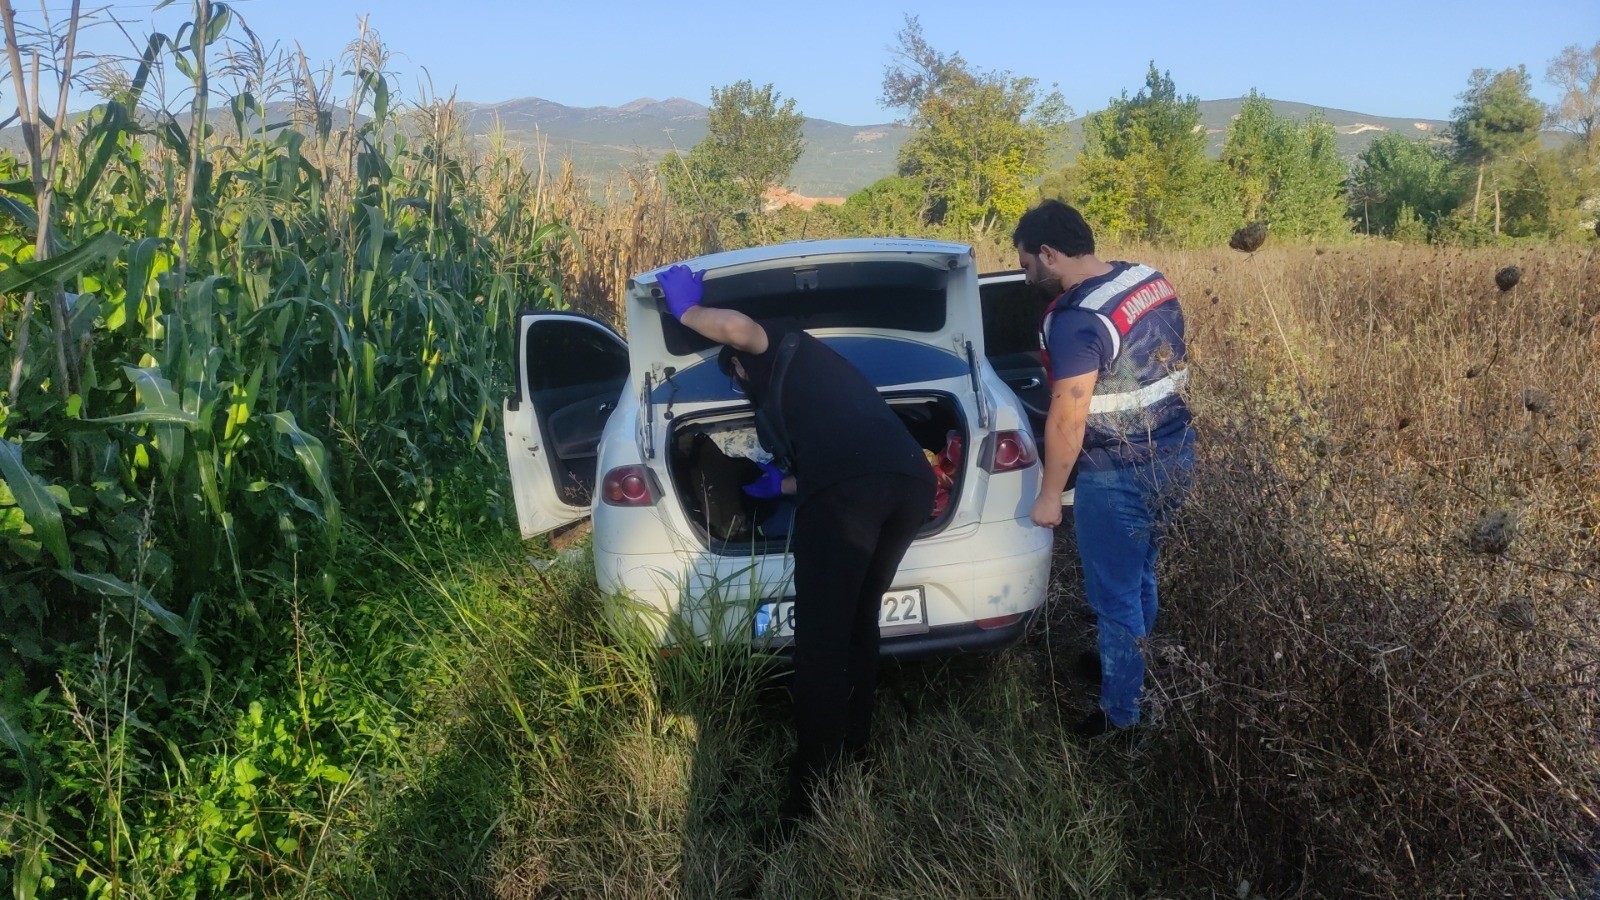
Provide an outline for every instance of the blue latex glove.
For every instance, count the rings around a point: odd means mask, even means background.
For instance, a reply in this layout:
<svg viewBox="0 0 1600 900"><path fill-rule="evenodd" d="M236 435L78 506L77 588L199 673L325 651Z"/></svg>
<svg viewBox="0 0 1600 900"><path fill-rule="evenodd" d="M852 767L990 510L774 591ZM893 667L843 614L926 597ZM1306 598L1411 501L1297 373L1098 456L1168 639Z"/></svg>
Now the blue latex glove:
<svg viewBox="0 0 1600 900"><path fill-rule="evenodd" d="M742 487L743 492L756 499L771 499L779 496L782 492L782 484L785 476L781 469L771 463L758 463L763 473L753 482Z"/></svg>
<svg viewBox="0 0 1600 900"><path fill-rule="evenodd" d="M657 282L663 292L668 309L675 318L681 321L684 314L688 309L699 304L703 293L702 281L704 272L691 270L688 266L680 264L669 268L657 276Z"/></svg>

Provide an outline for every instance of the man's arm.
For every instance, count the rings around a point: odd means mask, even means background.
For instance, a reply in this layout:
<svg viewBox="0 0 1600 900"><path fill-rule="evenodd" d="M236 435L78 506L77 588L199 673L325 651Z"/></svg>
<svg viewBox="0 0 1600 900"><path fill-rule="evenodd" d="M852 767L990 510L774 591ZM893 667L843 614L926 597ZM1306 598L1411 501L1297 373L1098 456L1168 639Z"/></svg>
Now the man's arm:
<svg viewBox="0 0 1600 900"><path fill-rule="evenodd" d="M1098 372L1089 372L1055 381L1045 426L1044 445L1044 462L1039 494L1031 511L1032 522L1041 527L1055 527L1061 523L1061 497L1082 448L1091 399Z"/></svg>
<svg viewBox="0 0 1600 900"><path fill-rule="evenodd" d="M669 312L683 324L710 340L753 354L764 353L768 348L768 337L765 329L748 316L733 310L706 308L700 305L703 292L703 271L695 271L682 263L663 270L657 277L657 283L661 289Z"/></svg>
<svg viewBox="0 0 1600 900"><path fill-rule="evenodd" d="M735 310L714 308L696 305L683 312L680 322L710 340L753 354L765 353L769 345L767 333L761 325L746 315Z"/></svg>

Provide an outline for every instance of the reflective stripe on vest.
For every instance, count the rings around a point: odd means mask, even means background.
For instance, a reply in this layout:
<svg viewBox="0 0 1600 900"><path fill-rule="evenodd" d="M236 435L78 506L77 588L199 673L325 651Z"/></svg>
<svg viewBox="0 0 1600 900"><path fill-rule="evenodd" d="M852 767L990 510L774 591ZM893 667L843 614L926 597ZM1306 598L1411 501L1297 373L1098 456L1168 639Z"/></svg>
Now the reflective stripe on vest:
<svg viewBox="0 0 1600 900"><path fill-rule="evenodd" d="M1146 265L1138 264L1131 266L1115 278L1091 291L1076 307L1098 313L1110 302L1139 283L1157 274L1156 270Z"/></svg>
<svg viewBox="0 0 1600 900"><path fill-rule="evenodd" d="M1132 410L1150 406L1167 397L1174 395L1188 383L1189 371L1185 369L1173 373L1153 383L1132 391L1102 394L1096 393L1092 395L1089 410L1090 415Z"/></svg>

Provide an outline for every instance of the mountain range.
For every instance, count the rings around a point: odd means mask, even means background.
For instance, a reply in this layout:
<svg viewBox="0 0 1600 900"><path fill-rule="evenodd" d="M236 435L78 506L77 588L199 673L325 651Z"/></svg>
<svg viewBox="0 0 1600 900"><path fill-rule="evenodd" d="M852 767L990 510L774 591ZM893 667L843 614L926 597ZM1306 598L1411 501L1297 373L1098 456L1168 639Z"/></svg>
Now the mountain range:
<svg viewBox="0 0 1600 900"><path fill-rule="evenodd" d="M528 162L554 168L565 158L571 158L577 171L600 189L606 181L633 167L653 166L675 149L686 152L707 134L708 107L680 97L661 100L643 98L618 106L575 107L532 96L491 104L457 102L468 135L480 141L496 134L525 153ZM841 198L895 171L898 152L911 130L898 123L849 125L808 117L803 124L804 152L790 176L789 185L800 198ZM1443 137L1449 124L1443 120L1390 118L1287 101L1271 101L1276 113L1298 119L1320 112L1336 129L1339 152L1353 159L1377 136L1391 132L1413 137ZM1240 112L1243 98L1200 101L1201 126L1207 134L1209 151L1219 156L1228 124ZM0 149L22 152L21 129L15 125L0 130ZM269 123L289 120L290 106L271 102L265 109ZM1082 146L1082 117L1070 122L1069 154ZM217 127L230 127L227 111L213 108L211 118ZM334 121L341 126L346 119L342 110L334 110Z"/></svg>
<svg viewBox="0 0 1600 900"><path fill-rule="evenodd" d="M570 157L579 173L601 182L633 166L653 165L675 149L685 152L707 134L707 107L690 100L642 98L620 106L574 107L532 97L492 104L460 103L468 131L477 136L499 131L508 141L528 148L531 160L542 144L546 166ZM893 123L854 126L808 117L803 124L804 152L788 180L797 193L811 197L843 197L893 172L899 148L911 132L906 126ZM1443 120L1390 118L1287 101L1271 101L1277 114L1300 119L1318 111L1335 127L1339 152L1353 159L1378 135L1395 132L1411 137L1442 136L1449 124ZM1212 154L1219 154L1226 129L1245 101L1240 98L1199 102L1201 121ZM1070 122L1072 148L1082 147L1082 118Z"/></svg>

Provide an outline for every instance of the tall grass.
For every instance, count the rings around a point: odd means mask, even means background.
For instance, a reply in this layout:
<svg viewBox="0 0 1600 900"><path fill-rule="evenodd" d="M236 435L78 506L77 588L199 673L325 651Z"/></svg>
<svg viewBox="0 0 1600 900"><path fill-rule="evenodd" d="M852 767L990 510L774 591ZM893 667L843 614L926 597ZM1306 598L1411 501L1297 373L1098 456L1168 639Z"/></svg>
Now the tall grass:
<svg viewBox="0 0 1600 900"><path fill-rule="evenodd" d="M884 684L875 760L829 784L818 818L787 843L769 834L792 744L786 692L766 669L732 663L732 646L661 659L652 641L635 641L593 586L586 558L540 571L504 543L415 601L408 632L429 643L425 658L446 663L428 718L408 741L414 763L382 784L364 829L354 829L339 866L314 882L319 890L356 896L760 896L1101 897L1122 894L1129 869L1122 840L1123 804L1087 771L1086 755L1066 742L1057 708L1038 692L1042 677L1033 656L892 669Z"/></svg>

